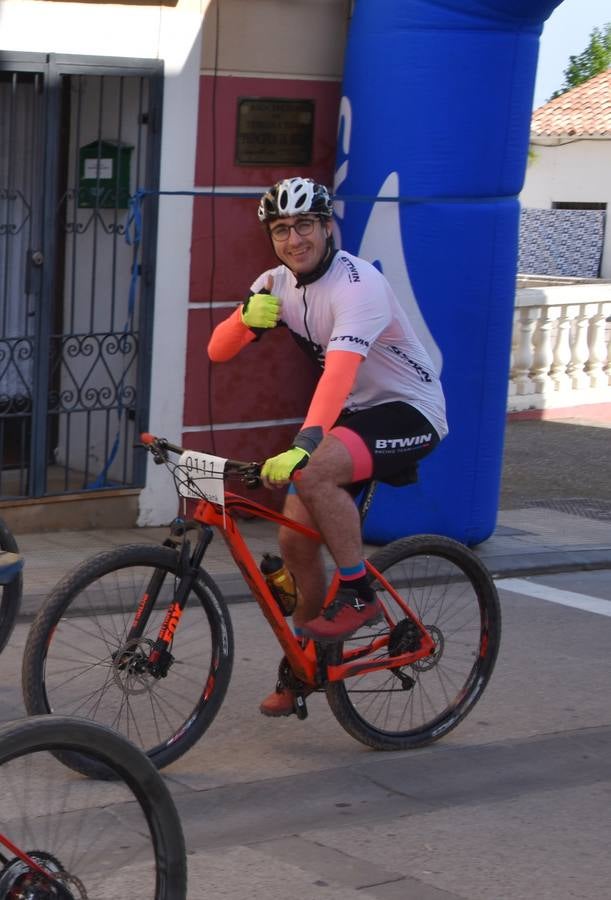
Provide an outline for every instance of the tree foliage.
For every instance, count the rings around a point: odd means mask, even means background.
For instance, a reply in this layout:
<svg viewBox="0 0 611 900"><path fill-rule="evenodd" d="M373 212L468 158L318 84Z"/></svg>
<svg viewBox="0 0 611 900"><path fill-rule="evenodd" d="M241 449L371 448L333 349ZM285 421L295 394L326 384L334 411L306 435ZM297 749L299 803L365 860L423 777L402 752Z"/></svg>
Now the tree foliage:
<svg viewBox="0 0 611 900"><path fill-rule="evenodd" d="M564 85L549 98L552 100L593 77L611 67L611 21L600 27L594 28L590 35L588 45L581 54L570 56L568 65L564 72Z"/></svg>

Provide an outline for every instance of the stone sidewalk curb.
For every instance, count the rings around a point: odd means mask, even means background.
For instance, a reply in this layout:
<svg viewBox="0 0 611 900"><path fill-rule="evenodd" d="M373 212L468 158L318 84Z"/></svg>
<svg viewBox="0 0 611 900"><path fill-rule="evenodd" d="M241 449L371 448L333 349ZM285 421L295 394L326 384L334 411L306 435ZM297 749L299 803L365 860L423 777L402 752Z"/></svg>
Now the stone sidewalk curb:
<svg viewBox="0 0 611 900"><path fill-rule="evenodd" d="M496 557L486 558L482 560L495 579L520 576L536 576L581 571L611 569L611 548L597 550L565 550L531 554L530 558L525 560L524 557Z"/></svg>
<svg viewBox="0 0 611 900"><path fill-rule="evenodd" d="M542 551L516 555L493 555L489 557L475 551L495 580L512 577L531 577L579 571L611 569L611 547L599 549L570 549ZM236 603L255 602L242 577L237 573L222 572L211 574L228 604ZM29 621L36 613L46 594L41 592L29 592L23 599L18 621Z"/></svg>
<svg viewBox="0 0 611 900"><path fill-rule="evenodd" d="M506 556L500 555L487 558L476 551L476 555L480 558L495 580L510 577L536 576L581 571L611 569L611 547L599 550L568 550L532 553L527 556ZM213 576L225 598L229 602L250 602L252 598L241 576L221 573Z"/></svg>

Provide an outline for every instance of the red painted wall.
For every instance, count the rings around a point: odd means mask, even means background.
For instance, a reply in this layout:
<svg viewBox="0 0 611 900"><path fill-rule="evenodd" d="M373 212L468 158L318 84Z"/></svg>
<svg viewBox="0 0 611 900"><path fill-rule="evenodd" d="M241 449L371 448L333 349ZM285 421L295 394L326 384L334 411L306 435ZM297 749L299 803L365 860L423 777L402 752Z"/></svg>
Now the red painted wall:
<svg viewBox="0 0 611 900"><path fill-rule="evenodd" d="M190 307L189 318L184 424L196 430L184 434L183 446L246 459L260 459L288 447L300 424L282 424L271 427L243 427L246 423L304 417L317 375L313 365L294 344L285 329L277 329L227 363L210 364L205 350L213 326L232 311L214 304L243 301L252 282L260 272L276 263L268 239L257 219L257 198L197 198L194 203L190 289L190 303L211 303L211 307ZM337 82L201 76L195 188L215 186L236 190L248 186L267 188L280 178L300 174L330 184L333 178L340 86ZM315 104L313 164L299 169L235 165L237 102L241 97L311 99ZM242 426L219 431L217 426L232 423Z"/></svg>

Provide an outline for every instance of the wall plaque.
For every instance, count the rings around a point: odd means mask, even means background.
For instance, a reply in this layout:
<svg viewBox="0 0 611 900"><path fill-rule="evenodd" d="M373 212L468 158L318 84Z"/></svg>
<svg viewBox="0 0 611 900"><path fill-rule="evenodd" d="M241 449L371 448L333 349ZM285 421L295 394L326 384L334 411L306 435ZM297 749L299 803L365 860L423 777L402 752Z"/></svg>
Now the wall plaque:
<svg viewBox="0 0 611 900"><path fill-rule="evenodd" d="M314 110L314 100L295 100L267 98L240 98L238 102L238 112L236 150L236 165L307 165L311 163L312 157Z"/></svg>

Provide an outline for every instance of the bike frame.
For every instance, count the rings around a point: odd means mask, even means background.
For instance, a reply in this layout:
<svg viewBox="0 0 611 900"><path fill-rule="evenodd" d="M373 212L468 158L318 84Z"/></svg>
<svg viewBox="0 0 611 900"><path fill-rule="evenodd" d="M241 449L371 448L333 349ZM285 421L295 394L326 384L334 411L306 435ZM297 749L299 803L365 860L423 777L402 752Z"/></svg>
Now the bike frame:
<svg viewBox="0 0 611 900"><path fill-rule="evenodd" d="M341 681L364 672L405 667L434 652L435 644L431 636L414 612L388 581L369 562L365 562L368 571L393 598L405 615L416 622L422 633L421 645L417 651L371 658L372 654L378 653L388 646L388 635L376 637L361 645L344 649L342 663L324 666L322 673L316 642L310 640L303 642L295 636L285 617L281 612L239 528L235 513L244 512L254 517L268 520L297 532L322 544L322 538L318 532L256 502L226 491L224 508L207 500L199 500L192 518L203 527L200 537L187 563L187 571L181 575L175 597L168 610L149 660L154 666L167 654L182 614L192 584L212 537L213 529L221 533L236 564L283 650L293 673L307 685L319 685L324 681L332 682ZM156 596L155 586L150 585L139 606L128 640L139 637ZM328 605L334 598L340 580L336 571L323 604ZM385 609L385 617L391 628L395 623Z"/></svg>

